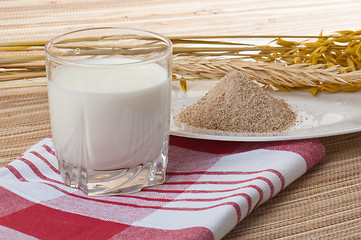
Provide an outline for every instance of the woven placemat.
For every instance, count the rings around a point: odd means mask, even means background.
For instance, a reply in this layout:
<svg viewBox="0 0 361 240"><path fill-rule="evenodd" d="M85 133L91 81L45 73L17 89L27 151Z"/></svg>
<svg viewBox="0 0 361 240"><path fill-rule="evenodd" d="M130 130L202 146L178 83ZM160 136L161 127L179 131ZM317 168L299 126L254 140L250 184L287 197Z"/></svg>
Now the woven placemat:
<svg viewBox="0 0 361 240"><path fill-rule="evenodd" d="M10 89L4 89L0 90L1 101L0 106L0 124L1 128L0 135L0 168L13 160L31 146L45 137L50 135L50 124L48 104L47 93L47 87L30 87L32 88Z"/></svg>
<svg viewBox="0 0 361 240"><path fill-rule="evenodd" d="M137 1L65 0L48 1L44 0L29 1L25 0L5 1L0 2L0 15L0 41L46 40L59 34L77 29L99 26L122 26L143 28L170 35L229 34L291 34L296 35L309 34L316 35L323 29L326 34L336 30L350 29L359 30L361 1L330 1L326 0L308 1L269 1L265 0L249 1L235 0L153 1L141 0ZM320 138L326 148L326 158L302 177L282 191L277 196L256 209L231 232L224 239L232 239L361 239L359 227L361 223L361 175L361 132L339 136ZM0 167L10 162L32 145L50 134L50 126L46 86L14 89L0 89ZM44 78L23 81L27 82L45 82ZM10 54L0 51L0 58ZM17 55L14 51L11 55Z"/></svg>
<svg viewBox="0 0 361 240"><path fill-rule="evenodd" d="M326 157L321 163L312 168L309 172L293 183L268 202L256 209L229 234L225 239L275 239L279 238L286 239L361 239L360 227L361 225L361 206L360 202L361 196L361 133L355 133L346 135L323 138L320 139L326 149Z"/></svg>
<svg viewBox="0 0 361 240"><path fill-rule="evenodd" d="M309 239L315 237L334 239L354 239L360 238L359 229L361 222L361 133L354 133L345 135L329 137L320 139L326 149L326 158L302 177L293 183L275 197L256 209L231 232L224 239L258 239L263 238L272 239L288 237L296 239ZM35 87L33 88L1 91L1 104L0 121L2 128L0 135L1 142L0 155L0 165L3 166L14 159L32 145L50 134L50 123L49 118L46 87Z"/></svg>

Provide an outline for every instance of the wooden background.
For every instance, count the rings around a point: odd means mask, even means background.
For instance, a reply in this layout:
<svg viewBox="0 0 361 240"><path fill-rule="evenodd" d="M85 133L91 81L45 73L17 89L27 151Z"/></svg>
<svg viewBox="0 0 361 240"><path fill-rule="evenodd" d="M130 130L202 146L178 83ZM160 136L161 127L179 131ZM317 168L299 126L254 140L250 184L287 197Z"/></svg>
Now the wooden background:
<svg viewBox="0 0 361 240"><path fill-rule="evenodd" d="M182 35L258 34L317 35L322 31L326 34L339 30L361 30L361 0L294 0L194 0L190 1L168 0L55 0L0 0L0 42L13 41L47 40L52 37L72 30L100 26L124 26L149 29L169 36ZM361 221L361 133L319 139L325 144L327 154L324 161L272 199L258 208L235 228L225 239L361 239L360 231ZM0 90L0 167L15 158L33 144L50 134L46 87L26 89ZM10 54L0 51L0 57L5 57ZM35 81L46 81L42 78Z"/></svg>
<svg viewBox="0 0 361 240"><path fill-rule="evenodd" d="M361 16L360 12L361 2L357 0L275 0L271 1L263 0L194 0L190 1L170 0L103 0L69 0L65 1L57 0L13 0L7 1L1 0L0 5L0 40L46 40L54 36L71 30L97 26L127 26L148 29L168 35L227 34L318 34L322 29L326 33L343 29L360 29Z"/></svg>

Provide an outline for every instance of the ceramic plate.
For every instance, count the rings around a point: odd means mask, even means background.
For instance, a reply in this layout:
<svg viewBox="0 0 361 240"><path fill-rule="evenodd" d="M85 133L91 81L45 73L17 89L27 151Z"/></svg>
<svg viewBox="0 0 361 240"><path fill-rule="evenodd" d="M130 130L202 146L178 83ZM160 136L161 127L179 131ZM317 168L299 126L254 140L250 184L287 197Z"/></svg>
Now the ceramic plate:
<svg viewBox="0 0 361 240"><path fill-rule="evenodd" d="M204 95L210 89L215 85L216 81L193 81L188 83L188 91L184 93L178 83L173 83L172 90L172 104L171 133L173 135L194 138L219 140L234 141L272 141L302 139L331 136L361 131L361 92L343 93L332 93L322 92L313 97L308 90L300 90L288 92L276 91L270 90L270 94L276 97L285 99L297 114L297 123L289 130L276 133L236 133L199 129L183 125L176 121L174 117L183 109L188 105L192 104Z"/></svg>

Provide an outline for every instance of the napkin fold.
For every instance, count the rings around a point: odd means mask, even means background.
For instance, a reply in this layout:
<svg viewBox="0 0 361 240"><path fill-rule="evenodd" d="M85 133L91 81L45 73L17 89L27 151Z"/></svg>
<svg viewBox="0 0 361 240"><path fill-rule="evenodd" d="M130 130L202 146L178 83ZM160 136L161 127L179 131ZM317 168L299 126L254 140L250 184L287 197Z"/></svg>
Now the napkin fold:
<svg viewBox="0 0 361 240"><path fill-rule="evenodd" d="M51 138L45 138L8 165L0 169L0 238L13 239L163 239L220 239L230 231L256 207L270 199L324 158L325 152L321 143L315 139L278 142L228 142L194 139L171 136L166 180L164 184L147 188L135 194L101 197L89 197L79 190L65 186L60 177L53 145Z"/></svg>

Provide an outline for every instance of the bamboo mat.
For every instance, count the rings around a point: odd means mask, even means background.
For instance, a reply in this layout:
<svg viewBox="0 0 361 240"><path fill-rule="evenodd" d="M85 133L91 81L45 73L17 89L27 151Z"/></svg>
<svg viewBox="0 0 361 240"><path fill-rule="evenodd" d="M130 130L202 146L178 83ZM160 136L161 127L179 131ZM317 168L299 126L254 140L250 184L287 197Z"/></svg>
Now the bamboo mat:
<svg viewBox="0 0 361 240"><path fill-rule="evenodd" d="M77 29L99 26L123 26L143 28L169 35L230 34L261 34L316 35L322 30L327 34L337 30L359 30L361 19L360 11L361 1L313 0L294 1L280 0L271 1L263 0L200 0L186 1L144 0L130 1L70 0L66 1L54 0L45 1L41 0L7 0L0 2L0 41L46 40L59 34ZM225 239L336 239L361 239L360 227L361 223L361 133L344 135L319 139L325 144L327 155L323 162L315 167L272 199L259 207L237 226ZM46 87L31 87L33 88L0 89L0 167L8 163L32 145L50 134L50 124L48 110ZM44 78L24 79L21 83L44 82ZM10 53L0 52L0 57L4 57ZM18 54L14 52L9 55Z"/></svg>

